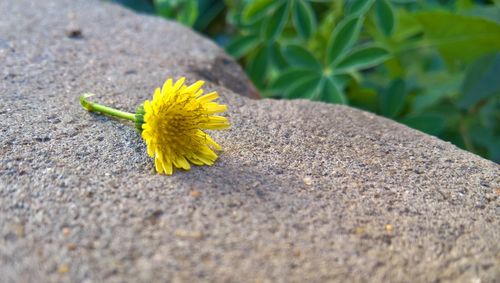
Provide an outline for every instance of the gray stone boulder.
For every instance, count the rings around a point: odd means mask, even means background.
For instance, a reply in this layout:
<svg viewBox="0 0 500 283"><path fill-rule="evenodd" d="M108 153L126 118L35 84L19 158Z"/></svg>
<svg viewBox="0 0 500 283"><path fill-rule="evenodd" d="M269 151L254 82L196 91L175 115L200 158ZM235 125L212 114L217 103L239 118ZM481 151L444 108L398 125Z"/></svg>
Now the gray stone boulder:
<svg viewBox="0 0 500 283"><path fill-rule="evenodd" d="M450 144L375 115L347 107L304 101L251 100L257 94L239 67L212 42L175 23L158 18L137 14L112 4L87 0L2 0L0 6L0 282L307 282L344 281L361 282L495 282L500 278L500 205L500 169L498 165L461 150ZM225 148L214 167L195 167L190 171L176 171L172 177L155 175L153 161L147 157L145 145L131 124L85 112L78 103L78 94L88 91L98 93L94 100L131 111L168 77L184 76L191 82L202 78L208 82L206 89L217 90L229 108L230 130L213 133L214 138Z"/></svg>

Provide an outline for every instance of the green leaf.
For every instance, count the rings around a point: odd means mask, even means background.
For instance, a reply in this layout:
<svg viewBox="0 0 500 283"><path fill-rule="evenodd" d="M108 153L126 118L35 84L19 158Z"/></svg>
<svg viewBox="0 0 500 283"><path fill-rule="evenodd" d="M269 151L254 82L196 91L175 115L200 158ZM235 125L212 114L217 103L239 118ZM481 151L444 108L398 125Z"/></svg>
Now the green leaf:
<svg viewBox="0 0 500 283"><path fill-rule="evenodd" d="M348 7L347 15L357 15L357 16L365 14L370 8L375 0L353 0L349 2L351 3Z"/></svg>
<svg viewBox="0 0 500 283"><path fill-rule="evenodd" d="M343 73L347 72L351 70L359 70L368 68L373 67L381 63L390 57L389 52L385 48L374 46L368 46L366 47L362 47L355 50L339 62L336 69L334 69L334 72L339 73Z"/></svg>
<svg viewBox="0 0 500 283"><path fill-rule="evenodd" d="M196 21L197 18L199 13L198 6L198 1L196 0L187 0L189 1L184 1L181 11L178 15L177 18L180 22L185 24L189 26L193 26Z"/></svg>
<svg viewBox="0 0 500 283"><path fill-rule="evenodd" d="M312 35L316 28L316 18L314 13L309 3L305 1L301 0L295 0L293 7L293 22L296 29L301 37L308 39Z"/></svg>
<svg viewBox="0 0 500 283"><path fill-rule="evenodd" d="M138 12L152 14L155 12L155 3L153 3L149 1L145 1L127 0L112 0L112 2L118 3L129 8Z"/></svg>
<svg viewBox="0 0 500 283"><path fill-rule="evenodd" d="M156 13L157 14L165 18L173 18L174 16L174 12L175 6L167 0L154 0L153 2Z"/></svg>
<svg viewBox="0 0 500 283"><path fill-rule="evenodd" d="M357 40L361 26L362 20L360 17L349 17L342 20L335 28L328 42L326 54L327 64L332 64L336 61L341 58L345 51L349 49L354 43Z"/></svg>
<svg viewBox="0 0 500 283"><path fill-rule="evenodd" d="M224 2L220 1L198 1L199 7L197 8L201 11L193 27L198 31L205 31L210 24L220 15L222 14L225 8Z"/></svg>
<svg viewBox="0 0 500 283"><path fill-rule="evenodd" d="M277 8L271 15L263 26L263 35L265 40L270 41L274 40L278 36L281 34L285 26L286 22L288 18L288 4L284 3Z"/></svg>
<svg viewBox="0 0 500 283"><path fill-rule="evenodd" d="M419 130L432 135L437 135L441 133L444 129L446 125L446 121L445 118L438 114L434 113L424 113L422 114L408 117L400 121L412 128Z"/></svg>
<svg viewBox="0 0 500 283"><path fill-rule="evenodd" d="M237 59L241 58L242 56L247 54L258 45L259 41L258 42L258 37L255 35L245 35L247 36L238 37L233 40L226 48L227 52Z"/></svg>
<svg viewBox="0 0 500 283"><path fill-rule="evenodd" d="M284 48L283 53L286 59L291 66L295 66L300 67L311 69L321 70L322 66L310 52L304 48L298 45L289 45Z"/></svg>
<svg viewBox="0 0 500 283"><path fill-rule="evenodd" d="M286 94L287 98L293 99L300 98L313 98L317 96L317 93L321 83L321 77L318 75L314 75L312 76L308 76L303 78L293 85L293 88L289 90Z"/></svg>
<svg viewBox="0 0 500 283"><path fill-rule="evenodd" d="M416 37L418 34L422 33L422 28L419 22L416 18L414 14L404 9L397 9L397 26L390 37L396 42L402 42L408 39Z"/></svg>
<svg viewBox="0 0 500 283"><path fill-rule="evenodd" d="M496 7L492 5L473 5L473 7L464 11L461 11L461 14L469 16L472 16L479 17L487 19L500 23L500 7Z"/></svg>
<svg viewBox="0 0 500 283"><path fill-rule="evenodd" d="M246 70L250 77L257 87L262 88L265 84L264 80L267 74L269 60L268 53L268 48L265 46L257 50L257 51L251 59L247 65Z"/></svg>
<svg viewBox="0 0 500 283"><path fill-rule="evenodd" d="M400 79L394 79L391 83L387 89L381 93L379 101L380 105L381 114L387 117L393 118L397 116L401 111L403 107L406 94L405 84L404 80Z"/></svg>
<svg viewBox="0 0 500 283"><path fill-rule="evenodd" d="M359 84L359 82L353 81L349 85L346 90L347 91L346 95L349 100L349 105L358 108L372 112L376 112L378 107L378 93L372 88L365 87Z"/></svg>
<svg viewBox="0 0 500 283"><path fill-rule="evenodd" d="M270 61L276 69L281 70L287 67L288 67L288 63L287 63L285 58L284 58L279 42L275 42L270 45L269 54Z"/></svg>
<svg viewBox="0 0 500 283"><path fill-rule="evenodd" d="M423 12L416 14L417 18L423 27L425 37L431 45L437 47L440 53L450 65L456 64L458 62L465 63L469 63L486 54L500 50L500 24L481 18L457 15L441 11L434 11L430 12Z"/></svg>
<svg viewBox="0 0 500 283"><path fill-rule="evenodd" d="M154 0L153 2L155 7L156 13L166 18L175 18L180 22L186 25L191 26L195 23L199 13L197 0L189 0L181 2L165 0Z"/></svg>
<svg viewBox="0 0 500 283"><path fill-rule="evenodd" d="M337 104L346 104L346 98L340 86L330 77L323 77L323 82L321 96L321 100L327 102Z"/></svg>
<svg viewBox="0 0 500 283"><path fill-rule="evenodd" d="M500 111L497 109L500 109L500 97L491 99L481 108L479 115L479 120L483 126L491 131L496 131L500 135Z"/></svg>
<svg viewBox="0 0 500 283"><path fill-rule="evenodd" d="M318 76L318 73L308 69L291 69L281 74L277 79L272 82L270 87L273 92L287 92L292 89L294 84L301 80L302 78L307 77Z"/></svg>
<svg viewBox="0 0 500 283"><path fill-rule="evenodd" d="M385 36L390 36L394 29L395 23L395 17L393 8L388 0L378 0L375 7L376 7L375 11L376 21L378 27L382 32Z"/></svg>
<svg viewBox="0 0 500 283"><path fill-rule="evenodd" d="M242 16L243 20L247 22L254 22L260 19L270 12L275 4L276 4L281 1L271 0L254 0L256 1L252 1L247 5L246 5L243 11Z"/></svg>
<svg viewBox="0 0 500 283"><path fill-rule="evenodd" d="M500 95L500 52L485 56L476 61L467 71L465 79L462 86L462 96L459 102L459 106L464 109L470 107L480 101L487 98Z"/></svg>
<svg viewBox="0 0 500 283"><path fill-rule="evenodd" d="M416 96L413 100L412 104L411 109L413 113L418 113L430 108L435 107L440 104L443 100L451 97L457 94L461 84L463 77L461 74L453 75L442 75L433 73L420 79L425 81L425 83L421 85L423 89L422 93ZM431 76L436 78L435 80L427 78Z"/></svg>
<svg viewBox="0 0 500 283"><path fill-rule="evenodd" d="M418 70L408 77L407 84L407 89L414 94L411 98L411 106L409 110L412 114L416 114L433 109L437 109L441 108L445 105L451 105L446 101L452 101L459 93L460 87L464 78L464 74L457 72L451 73L445 68L438 71L426 71L427 67L422 70ZM452 106L456 108L456 104Z"/></svg>
<svg viewBox="0 0 500 283"><path fill-rule="evenodd" d="M469 134L474 143L485 148L488 153L484 154L487 158L497 163L500 163L500 135L482 127L475 125L470 128Z"/></svg>

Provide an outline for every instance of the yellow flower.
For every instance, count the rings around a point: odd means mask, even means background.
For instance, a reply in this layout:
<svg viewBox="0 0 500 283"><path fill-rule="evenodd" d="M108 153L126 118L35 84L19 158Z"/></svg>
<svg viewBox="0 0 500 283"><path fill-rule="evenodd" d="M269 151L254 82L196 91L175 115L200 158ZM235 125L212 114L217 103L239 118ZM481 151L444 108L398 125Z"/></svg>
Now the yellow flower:
<svg viewBox="0 0 500 283"><path fill-rule="evenodd" d="M184 85L185 78L180 78L177 82L173 83L172 79L168 79L161 88L156 88L152 101L146 100L136 115L139 119L143 114L142 136L146 142L149 156L155 158L155 166L158 173L172 174L174 167L190 170L190 163L197 165L212 165L217 158L214 150L221 150L220 146L207 134L202 130L217 130L229 128L229 123L226 117L213 115L227 110L227 106L214 102L218 97L217 91L203 94L202 86L205 81L199 81L189 86Z"/></svg>
<svg viewBox="0 0 500 283"><path fill-rule="evenodd" d="M91 94L83 94L80 98L81 105L90 112L97 112L134 121L142 137L146 142L148 155L154 158L156 172L171 175L174 167L189 170L191 163L197 165L213 165L218 156L214 151L222 148L203 130L218 130L228 128L230 125L226 117L213 115L227 110L227 106L214 102L218 97L217 91L203 94L202 86L205 81L199 81L189 86L184 84L186 78L182 78L173 83L172 79L167 79L162 88L157 88L151 101L147 100L138 108L135 114L125 112L95 103L86 100Z"/></svg>

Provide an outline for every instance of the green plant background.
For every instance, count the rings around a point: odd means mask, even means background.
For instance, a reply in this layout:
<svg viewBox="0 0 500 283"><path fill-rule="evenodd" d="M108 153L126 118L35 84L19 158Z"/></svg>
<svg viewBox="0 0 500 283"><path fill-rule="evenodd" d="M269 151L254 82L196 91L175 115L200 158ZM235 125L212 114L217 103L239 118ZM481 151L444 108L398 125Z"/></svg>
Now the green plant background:
<svg viewBox="0 0 500 283"><path fill-rule="evenodd" d="M465 0L329 0L113 0L138 11L174 19L211 37L239 61L263 96L280 99L292 99L303 98L330 103L345 104L376 113L453 143L460 147L500 163L500 0L481 1Z"/></svg>

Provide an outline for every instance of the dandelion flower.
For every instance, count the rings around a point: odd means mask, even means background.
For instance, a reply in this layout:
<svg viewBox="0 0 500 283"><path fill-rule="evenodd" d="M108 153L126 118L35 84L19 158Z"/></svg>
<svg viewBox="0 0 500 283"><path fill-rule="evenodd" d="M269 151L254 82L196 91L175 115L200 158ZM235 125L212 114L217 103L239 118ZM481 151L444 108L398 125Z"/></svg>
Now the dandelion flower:
<svg viewBox="0 0 500 283"><path fill-rule="evenodd" d="M151 101L147 100L138 107L135 114L125 112L94 103L86 99L92 94L83 94L80 98L81 105L90 112L97 112L134 121L137 129L146 143L148 155L155 160L156 172L171 175L174 167L186 170L190 169L190 164L201 165L212 165L218 157L214 150L222 149L204 130L216 130L227 129L230 125L226 117L213 115L227 110L227 106L219 104L215 101L218 97L217 91L205 94L201 88L204 82L200 81L188 86L184 84L186 78L181 78L174 83L172 79L168 79L161 88L156 89Z"/></svg>

